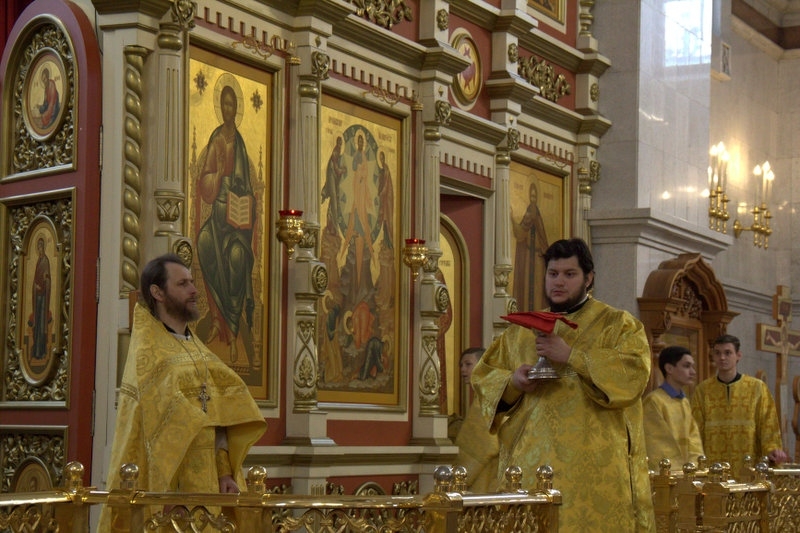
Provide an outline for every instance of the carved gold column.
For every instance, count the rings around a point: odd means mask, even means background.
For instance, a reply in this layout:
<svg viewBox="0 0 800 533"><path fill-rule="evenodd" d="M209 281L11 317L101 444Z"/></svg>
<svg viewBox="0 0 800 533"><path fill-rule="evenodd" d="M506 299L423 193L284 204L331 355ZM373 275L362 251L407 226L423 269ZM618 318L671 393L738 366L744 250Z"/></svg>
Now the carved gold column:
<svg viewBox="0 0 800 533"><path fill-rule="evenodd" d="M133 45L124 47L125 67L125 98L123 186L122 241L121 281L120 293L123 295L138 288L141 233L140 220L142 205L141 199L142 187L142 107L143 81L142 77L145 58L150 52L144 47Z"/></svg>

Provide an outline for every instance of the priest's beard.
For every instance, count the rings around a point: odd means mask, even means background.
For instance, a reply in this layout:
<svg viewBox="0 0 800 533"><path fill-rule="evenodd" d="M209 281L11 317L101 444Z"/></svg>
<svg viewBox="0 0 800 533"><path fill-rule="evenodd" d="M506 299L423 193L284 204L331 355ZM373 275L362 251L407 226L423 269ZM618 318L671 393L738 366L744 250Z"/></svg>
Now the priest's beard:
<svg viewBox="0 0 800 533"><path fill-rule="evenodd" d="M164 304L165 311L168 315L185 322L193 322L199 318L199 313L196 307L192 307L189 301L181 302L168 293L165 295Z"/></svg>
<svg viewBox="0 0 800 533"><path fill-rule="evenodd" d="M557 304L551 301L549 297L546 296L547 301L551 312L562 313L568 314L580 308L587 298L587 291L585 288L577 295L561 303Z"/></svg>

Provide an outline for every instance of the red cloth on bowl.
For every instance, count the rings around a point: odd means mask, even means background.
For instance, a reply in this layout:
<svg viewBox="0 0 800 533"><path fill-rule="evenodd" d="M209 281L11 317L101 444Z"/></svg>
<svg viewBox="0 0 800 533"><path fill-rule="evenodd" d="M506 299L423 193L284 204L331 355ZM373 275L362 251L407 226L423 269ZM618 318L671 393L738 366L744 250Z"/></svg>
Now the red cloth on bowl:
<svg viewBox="0 0 800 533"><path fill-rule="evenodd" d="M514 324L533 329L549 334L553 331L557 320L560 320L573 329L577 328L578 324L569 320L563 315L558 313L541 311L534 311L530 312L518 312L500 317Z"/></svg>

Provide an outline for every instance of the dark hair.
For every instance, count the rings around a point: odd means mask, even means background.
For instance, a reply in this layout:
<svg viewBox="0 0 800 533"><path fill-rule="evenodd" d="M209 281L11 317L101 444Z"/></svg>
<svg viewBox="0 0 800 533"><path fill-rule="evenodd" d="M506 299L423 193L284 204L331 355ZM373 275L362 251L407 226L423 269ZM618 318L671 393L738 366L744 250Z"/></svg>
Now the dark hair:
<svg viewBox="0 0 800 533"><path fill-rule="evenodd" d="M548 266L551 260L560 259L566 259L575 256L585 276L594 271L594 265L592 256L588 246L584 240L579 238L557 240L549 246L544 255L545 264ZM592 283L587 289L591 289L593 285L593 280Z"/></svg>
<svg viewBox="0 0 800 533"><path fill-rule="evenodd" d="M713 343L712 347L717 345L731 343L729 344L733 344L736 352L740 352L740 340L736 337L732 335L728 334L723 334L716 338Z"/></svg>
<svg viewBox="0 0 800 533"><path fill-rule="evenodd" d="M472 347L463 351L460 357L460 361L465 355L476 355L476 360L480 360L485 351L485 349L481 347Z"/></svg>
<svg viewBox="0 0 800 533"><path fill-rule="evenodd" d="M166 264L173 263L186 267L183 261L177 254L172 253L168 253L157 257L148 262L142 270L139 289L139 295L145 302L151 313L155 316L156 310L156 303L150 291L150 286L155 285L165 291L167 279L167 273Z"/></svg>
<svg viewBox="0 0 800 533"><path fill-rule="evenodd" d="M666 378L666 365L669 364L675 366L682 359L684 355L689 354L691 355L691 351L686 347L674 345L675 346L668 346L661 351L658 357L658 362L659 368L663 376Z"/></svg>

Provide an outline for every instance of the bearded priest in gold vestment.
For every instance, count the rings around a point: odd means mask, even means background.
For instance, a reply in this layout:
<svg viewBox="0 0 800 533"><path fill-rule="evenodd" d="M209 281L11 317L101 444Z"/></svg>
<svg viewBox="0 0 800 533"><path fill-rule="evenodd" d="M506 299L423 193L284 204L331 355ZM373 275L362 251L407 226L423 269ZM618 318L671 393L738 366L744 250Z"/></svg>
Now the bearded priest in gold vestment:
<svg viewBox="0 0 800 533"><path fill-rule="evenodd" d="M151 261L142 271L140 295L146 305L140 302L135 305L131 339L119 394L116 425L109 469L108 490L120 489L120 467L131 462L139 467L137 489L158 492L238 492L244 485L242 464L250 448L266 430L266 423L242 378L214 355L189 329L188 322L197 319L196 290L190 272L176 255L166 254ZM126 532L130 530L126 512L107 506L102 510L99 531ZM145 520L163 508L153 507L145 512Z"/></svg>
<svg viewBox="0 0 800 533"><path fill-rule="evenodd" d="M629 313L592 299L588 294L594 279L593 259L586 243L578 238L554 242L546 252L545 291L550 311L560 313L579 326L573 330L558 321L551 335L516 325L510 326L489 348L473 372L472 380L486 425L498 432L500 445L499 476L508 466L519 465L523 472L523 487L532 490L536 488L536 468L549 464L554 470L553 487L561 492L563 502L559 509L559 531L567 533L595 533L656 532L643 431L642 395L650 376L650 351L643 325ZM557 379L529 379L529 372L540 356L546 357L559 375Z"/></svg>

